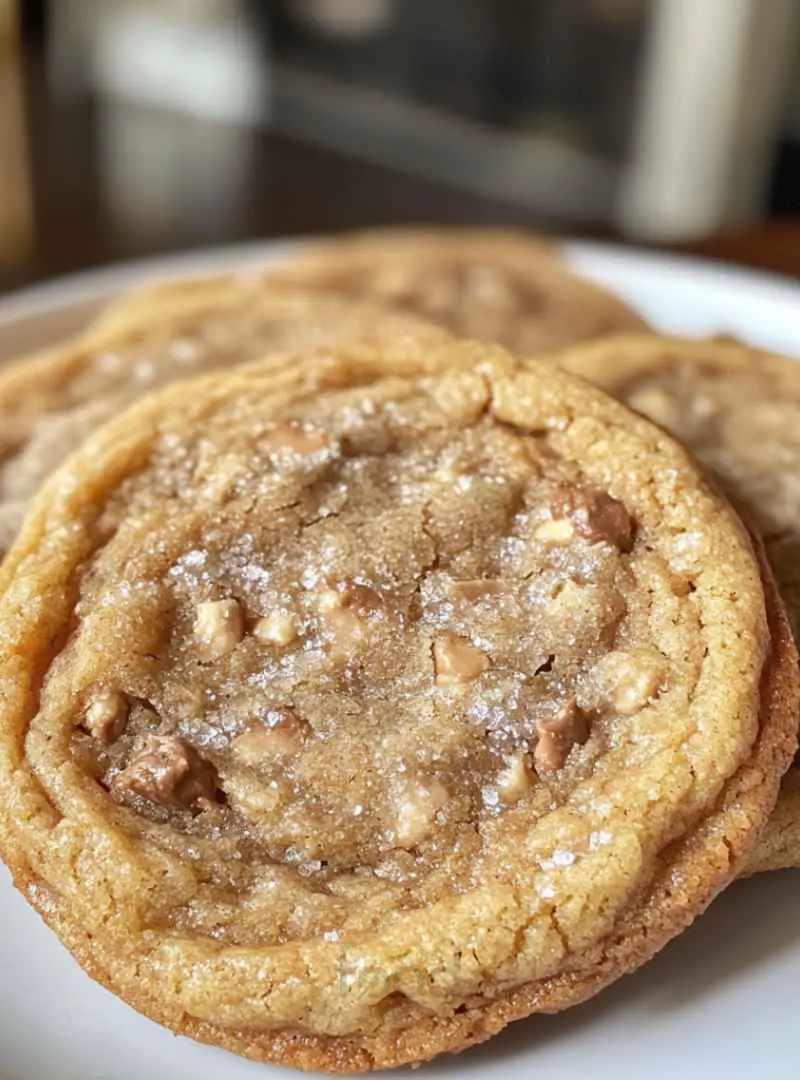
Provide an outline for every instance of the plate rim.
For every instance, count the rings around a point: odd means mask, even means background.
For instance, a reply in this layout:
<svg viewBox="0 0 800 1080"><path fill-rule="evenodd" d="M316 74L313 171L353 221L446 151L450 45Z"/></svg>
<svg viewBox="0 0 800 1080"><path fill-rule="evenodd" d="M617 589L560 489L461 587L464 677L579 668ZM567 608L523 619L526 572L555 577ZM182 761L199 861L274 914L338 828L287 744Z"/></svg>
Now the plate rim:
<svg viewBox="0 0 800 1080"><path fill-rule="evenodd" d="M299 235L188 249L177 252L116 262L47 279L0 295L0 325L116 295L121 289L161 278L207 274L276 263L292 252L321 238ZM556 238L556 246L580 269L580 264L598 259L610 266L630 272L638 267L646 275L660 272L684 278L690 277L706 288L742 288L778 303L800 302L800 282L788 276L677 252L642 249L622 243L603 242L578 238Z"/></svg>

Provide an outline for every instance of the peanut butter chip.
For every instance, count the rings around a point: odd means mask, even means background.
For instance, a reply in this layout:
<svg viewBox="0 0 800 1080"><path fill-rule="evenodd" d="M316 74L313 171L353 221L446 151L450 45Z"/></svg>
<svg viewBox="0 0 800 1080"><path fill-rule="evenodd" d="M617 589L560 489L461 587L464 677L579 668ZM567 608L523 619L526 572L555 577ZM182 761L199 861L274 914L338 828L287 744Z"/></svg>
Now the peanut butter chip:
<svg viewBox="0 0 800 1080"><path fill-rule="evenodd" d="M535 531L535 538L546 543L565 543L572 539L575 534L575 529L572 523L567 519L562 518L545 521Z"/></svg>
<svg viewBox="0 0 800 1080"><path fill-rule="evenodd" d="M398 801L397 816L394 832L395 843L402 848L413 848L429 836L434 826L436 815L449 799L449 793L444 785L435 779L427 781L412 781L404 788Z"/></svg>
<svg viewBox="0 0 800 1080"><path fill-rule="evenodd" d="M634 650L628 653L610 654L607 666L611 668L610 675L614 683L610 703L615 711L623 715L632 715L638 712L657 695L664 673L665 666L662 658L642 650Z"/></svg>
<svg viewBox="0 0 800 1080"><path fill-rule="evenodd" d="M588 720L573 698L564 703L558 715L551 720L540 721L538 725L538 737L534 753L534 765L539 774L555 771L563 767L574 745L583 745L588 739L590 732Z"/></svg>
<svg viewBox="0 0 800 1080"><path fill-rule="evenodd" d="M503 802L510 805L516 803L530 790L531 780L525 755L519 752L508 758L505 768L499 773L497 781L497 790Z"/></svg>
<svg viewBox="0 0 800 1080"><path fill-rule="evenodd" d="M440 686L456 684L473 680L490 667L489 658L480 650L456 635L448 632L436 638L433 645L433 653L436 682Z"/></svg>
<svg viewBox="0 0 800 1080"><path fill-rule="evenodd" d="M197 605L194 628L194 636L206 656L211 659L219 658L231 652L242 639L244 632L244 622L241 607L234 598L224 600L203 602Z"/></svg>
<svg viewBox="0 0 800 1080"><path fill-rule="evenodd" d="M271 713L266 724L259 723L234 739L232 746L239 758L247 765L269 764L277 757L282 757L294 754L301 750L307 726L290 709L282 709Z"/></svg>
<svg viewBox="0 0 800 1080"><path fill-rule="evenodd" d="M614 545L621 551L626 552L632 549L634 528L632 520L623 503L601 490L590 486L571 487L564 485L557 490L552 500L550 508L554 526L566 520L570 521L577 535L591 542L606 542Z"/></svg>
<svg viewBox="0 0 800 1080"><path fill-rule="evenodd" d="M85 726L92 736L107 744L114 742L123 732L127 724L129 713L129 705L127 697L121 692L108 688L101 688L95 692L85 711Z"/></svg>
<svg viewBox="0 0 800 1080"><path fill-rule="evenodd" d="M253 634L262 642L282 647L289 645L297 638L298 632L296 622L291 616L281 612L275 612L258 620L253 627Z"/></svg>
<svg viewBox="0 0 800 1080"><path fill-rule="evenodd" d="M195 749L176 736L149 736L140 751L116 777L113 784L115 789L130 790L156 804L166 807L188 807L198 804L214 802L216 794L216 771L211 763L202 758Z"/></svg>

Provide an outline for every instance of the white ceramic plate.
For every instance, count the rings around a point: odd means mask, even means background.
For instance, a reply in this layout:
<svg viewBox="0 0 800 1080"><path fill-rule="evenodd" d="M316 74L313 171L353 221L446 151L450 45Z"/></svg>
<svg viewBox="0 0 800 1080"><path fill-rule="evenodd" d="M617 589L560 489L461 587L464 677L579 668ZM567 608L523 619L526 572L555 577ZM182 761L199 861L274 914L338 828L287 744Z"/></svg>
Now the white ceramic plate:
<svg viewBox="0 0 800 1080"><path fill-rule="evenodd" d="M535 1017L517 1024L481 1048L426 1066L425 1074L437 1078L522 1080L533 1075L578 1080L616 1080L625 1075L641 1080L752 1080L796 1080L800 1073L796 1034L800 996L800 870L735 883L700 921L639 973L622 980L590 1003L555 1017ZM174 1036L133 1012L87 978L13 889L4 870L0 878L0 1077L4 1080L199 1080L243 1080L297 1077L295 1072L257 1065ZM800 287L788 281L691 261L574 242L566 250L577 269L614 289L662 329L698 335L725 332L790 355L800 356ZM130 284L155 277L262 264L280 259L287 245L258 245L162 260L82 275L0 300L0 358L59 339L85 322L103 301Z"/></svg>

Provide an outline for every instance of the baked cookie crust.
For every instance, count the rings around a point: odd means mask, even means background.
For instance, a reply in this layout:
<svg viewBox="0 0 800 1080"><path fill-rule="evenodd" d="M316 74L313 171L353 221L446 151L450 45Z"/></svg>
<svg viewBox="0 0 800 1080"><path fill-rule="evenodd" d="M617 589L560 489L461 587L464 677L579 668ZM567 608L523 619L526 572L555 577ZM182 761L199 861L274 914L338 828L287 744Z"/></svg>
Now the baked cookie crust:
<svg viewBox="0 0 800 1080"><path fill-rule="evenodd" d="M648 422L564 372L517 362L499 348L439 340L327 348L169 387L134 406L86 440L37 497L0 576L0 846L17 884L89 972L147 1015L173 1029L255 1058L324 1071L353 1072L417 1062L479 1042L520 1016L566 1008L644 962L702 911L748 859L795 747L797 666L790 633L743 526L681 448Z"/></svg>

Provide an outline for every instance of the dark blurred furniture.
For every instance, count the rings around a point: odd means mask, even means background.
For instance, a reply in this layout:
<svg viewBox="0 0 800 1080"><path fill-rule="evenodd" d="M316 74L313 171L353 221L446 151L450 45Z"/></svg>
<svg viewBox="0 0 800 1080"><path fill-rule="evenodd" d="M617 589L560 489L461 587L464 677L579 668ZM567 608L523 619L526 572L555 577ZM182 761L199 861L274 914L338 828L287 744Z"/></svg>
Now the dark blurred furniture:
<svg viewBox="0 0 800 1080"><path fill-rule="evenodd" d="M22 32L16 46L0 25L0 172L0 289L114 261L247 240L402 222L496 223L615 237L615 228L650 239L701 236L725 223L758 221L771 205L788 215L800 213L793 176L791 131L779 98L791 81L793 28L800 24L799 0L707 0L438 0L428 4L393 0L0 0L0 16L20 17ZM779 248L774 238L767 251L750 239L736 248L736 257L769 263ZM789 243L780 245L781 268L798 272Z"/></svg>
<svg viewBox="0 0 800 1080"><path fill-rule="evenodd" d="M0 289L8 289L44 278L126 259L254 239L327 232L379 224L420 222L504 224L557 228L560 222L544 220L519 207L474 195L268 131L222 125L128 106L110 116L106 107L90 100L58 106L33 83L28 94L32 186L36 231L29 250L18 262L0 268ZM158 148L158 178L136 188L136 170L152 167L145 157ZM230 160L236 158L236 183L231 187ZM221 159L228 169L222 183L217 182Z"/></svg>
<svg viewBox="0 0 800 1080"><path fill-rule="evenodd" d="M503 200L483 197L261 128L222 124L127 104L110 106L88 98L56 104L36 70L28 70L26 99L29 135L24 166L30 174L30 207L23 205L18 214L31 216L24 237L0 264L0 292L58 275L129 259L241 241L399 223L503 224L562 232L566 223ZM725 259L800 277L800 219L776 223L752 232L713 237L683 248L708 257ZM594 230L595 238L617 240L613 231Z"/></svg>

